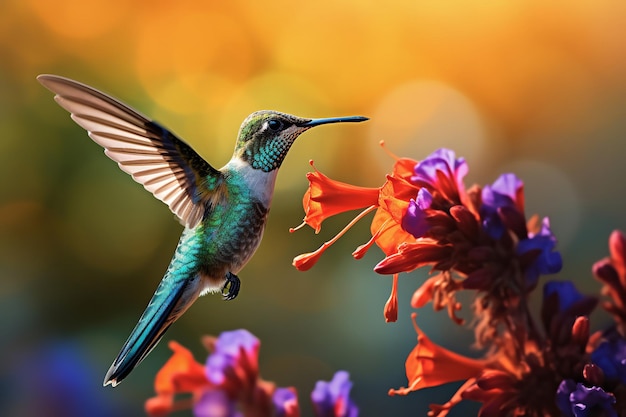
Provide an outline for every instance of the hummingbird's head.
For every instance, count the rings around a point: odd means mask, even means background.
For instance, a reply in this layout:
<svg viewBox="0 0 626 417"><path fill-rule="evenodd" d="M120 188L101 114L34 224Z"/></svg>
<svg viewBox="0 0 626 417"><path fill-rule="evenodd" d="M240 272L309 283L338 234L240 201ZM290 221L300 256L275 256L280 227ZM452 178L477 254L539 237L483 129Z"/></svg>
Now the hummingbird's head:
<svg viewBox="0 0 626 417"><path fill-rule="evenodd" d="M250 164L255 169L260 169L265 172L269 172L279 168L292 144L300 134L311 128L322 124L344 122L357 122L369 120L365 117L357 116L317 119L308 119L274 111L265 110L252 113L242 123L235 148L235 156Z"/></svg>

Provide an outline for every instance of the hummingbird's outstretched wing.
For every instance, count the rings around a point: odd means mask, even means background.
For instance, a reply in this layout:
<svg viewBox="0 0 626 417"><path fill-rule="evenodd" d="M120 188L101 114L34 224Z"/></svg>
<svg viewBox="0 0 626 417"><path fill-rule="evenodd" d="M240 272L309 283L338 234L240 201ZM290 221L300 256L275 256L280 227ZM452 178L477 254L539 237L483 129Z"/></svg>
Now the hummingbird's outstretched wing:
<svg viewBox="0 0 626 417"><path fill-rule="evenodd" d="M209 197L203 180L208 176L218 176L222 174L204 160L188 145L165 128L115 99L93 88L70 79L54 75L40 75L36 78L43 86L52 91L58 104L71 113L71 117L75 122L88 131L89 136L97 143L105 148L105 154L117 163L121 169L129 174L157 198L167 204L185 226L192 228L202 220L205 210L205 201Z"/></svg>

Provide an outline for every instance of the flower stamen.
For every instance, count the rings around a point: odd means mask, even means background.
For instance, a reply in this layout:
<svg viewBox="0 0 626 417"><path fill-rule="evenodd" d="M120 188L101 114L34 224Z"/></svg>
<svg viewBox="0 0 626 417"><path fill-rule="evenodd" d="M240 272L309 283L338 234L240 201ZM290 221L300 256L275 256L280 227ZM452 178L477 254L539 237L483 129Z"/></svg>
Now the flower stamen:
<svg viewBox="0 0 626 417"><path fill-rule="evenodd" d="M323 243L316 251L308 253L302 254L294 258L292 263L294 267L301 271L305 271L311 268L317 262L324 251L331 246L348 231L348 230L369 213L377 208L374 204L361 212L330 240Z"/></svg>
<svg viewBox="0 0 626 417"><path fill-rule="evenodd" d="M396 155L387 148L384 140L380 140L379 143L379 145L384 151L388 155L393 159L396 161L400 160L401 158Z"/></svg>
<svg viewBox="0 0 626 417"><path fill-rule="evenodd" d="M390 296L385 305L384 310L384 316L387 323L397 321L398 311L397 287L398 285L398 273L393 275L392 287Z"/></svg>

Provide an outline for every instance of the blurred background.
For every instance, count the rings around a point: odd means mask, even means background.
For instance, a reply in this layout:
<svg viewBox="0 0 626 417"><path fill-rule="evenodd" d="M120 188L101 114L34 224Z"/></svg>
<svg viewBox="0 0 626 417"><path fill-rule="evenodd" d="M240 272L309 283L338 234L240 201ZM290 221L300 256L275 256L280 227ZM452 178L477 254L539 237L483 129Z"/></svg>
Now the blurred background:
<svg viewBox="0 0 626 417"><path fill-rule="evenodd" d="M288 228L300 224L309 158L329 177L363 186L380 186L394 161L377 145L382 139L395 154L421 159L441 146L452 148L470 164L466 185L492 183L501 172L513 171L525 181L527 212L550 216L565 263L560 278L575 280L584 291L596 292L600 286L591 278L590 265L608 253L607 240L611 229L626 229L624 183L626 172L626 3L618 0L511 1L332 1L296 2L283 0L249 1L4 0L0 2L0 380L0 416L142 416L144 400L153 394L153 377L169 356L166 340L178 340L204 362L200 336L245 327L261 338L261 371L263 378L298 388L304 416L312 415L308 397L317 379L330 379L337 369L349 370L354 381L353 396L365 416L425 415L429 402L444 403L459 384L390 399L386 390L406 385L403 362L417 340L409 319L409 298L427 274L424 270L400 277L400 316L397 323L385 324L382 311L392 280L371 271L383 254L375 248L361 261L352 260L351 251L370 237L368 220L352 229L308 273L297 272L291 265L292 257L315 249L351 219L352 213L327 221L319 235L307 228L290 235ZM101 387L104 374L139 317L166 269L182 229L168 209L118 168L34 79L41 72L72 77L113 95L172 129L217 168L229 159L241 120L257 109L274 109L308 117L366 115L372 119L365 124L324 126L308 132L297 141L281 169L265 239L256 256L240 274L243 289L235 301L223 302L218 295L201 298L168 332L164 340L119 388ZM419 312L418 323L434 341L464 354L479 355L467 348L472 335L428 307ZM453 411L456 417L477 411L475 404ZM594 327L602 326L602 314L592 321Z"/></svg>

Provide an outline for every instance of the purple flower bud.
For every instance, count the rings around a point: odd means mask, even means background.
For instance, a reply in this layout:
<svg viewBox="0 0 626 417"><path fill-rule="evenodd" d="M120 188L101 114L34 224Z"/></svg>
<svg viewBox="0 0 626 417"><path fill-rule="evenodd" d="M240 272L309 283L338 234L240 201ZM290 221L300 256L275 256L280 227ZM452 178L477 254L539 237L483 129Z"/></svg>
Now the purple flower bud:
<svg viewBox="0 0 626 417"><path fill-rule="evenodd" d="M358 408L352 401L349 396L352 385L349 379L349 373L345 371L337 371L330 382L322 381L317 382L315 388L311 394L311 399L313 403L316 417L358 417Z"/></svg>
<svg viewBox="0 0 626 417"><path fill-rule="evenodd" d="M542 227L539 233L532 235L527 239L522 240L518 243L517 250L517 255L522 255L527 252L534 251L538 251L538 255L533 262L525 267L525 273L528 287L533 287L537 282L539 276L543 274L551 274L559 272L562 267L562 259L559 251L553 251L556 245L556 239L550 230L548 217L543 219Z"/></svg>
<svg viewBox="0 0 626 417"><path fill-rule="evenodd" d="M299 416L299 408L297 395L294 388L277 388L274 392L272 399L274 406L276 417L290 417Z"/></svg>
<svg viewBox="0 0 626 417"><path fill-rule="evenodd" d="M231 376L235 375L235 368L255 368L256 370L260 340L246 330L241 329L221 333L215 344L215 351L208 357L206 365L206 373L208 380L217 385L222 384Z"/></svg>
<svg viewBox="0 0 626 417"><path fill-rule="evenodd" d="M499 209L505 208L518 210L523 218L523 182L512 173L502 174L492 185L486 185L482 190L482 199L481 216L483 220L483 227L492 238L497 239L501 238L506 228L499 214Z"/></svg>
<svg viewBox="0 0 626 417"><path fill-rule="evenodd" d="M215 352L236 356L240 354L240 348L243 348L246 353L251 354L256 354L260 345L260 340L244 328L237 330L222 332L217 339L215 347Z"/></svg>

